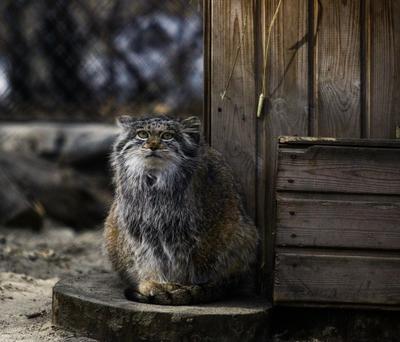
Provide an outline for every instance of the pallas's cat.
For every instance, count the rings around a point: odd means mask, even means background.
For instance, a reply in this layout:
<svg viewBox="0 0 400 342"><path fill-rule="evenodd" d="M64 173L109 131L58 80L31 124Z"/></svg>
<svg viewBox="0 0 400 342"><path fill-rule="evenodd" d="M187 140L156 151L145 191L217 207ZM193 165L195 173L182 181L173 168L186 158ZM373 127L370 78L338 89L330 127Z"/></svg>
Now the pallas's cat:
<svg viewBox="0 0 400 342"><path fill-rule="evenodd" d="M105 224L104 238L106 250L113 266L128 284L125 294L129 299L150 303L180 305L202 303L219 299L241 286L241 280L248 278L251 269L255 262L258 236L255 226L245 214L239 197L231 170L219 152L203 143L199 118L193 117L179 121L166 116L137 118L122 116L118 120L121 131L115 143L112 155L112 164L114 172L115 198Z"/></svg>

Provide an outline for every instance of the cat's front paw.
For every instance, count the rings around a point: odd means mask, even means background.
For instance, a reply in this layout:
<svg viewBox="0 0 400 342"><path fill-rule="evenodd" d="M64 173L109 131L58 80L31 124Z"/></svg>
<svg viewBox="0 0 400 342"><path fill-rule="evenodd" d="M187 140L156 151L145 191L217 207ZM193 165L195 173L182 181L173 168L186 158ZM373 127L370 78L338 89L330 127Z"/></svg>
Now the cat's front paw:
<svg viewBox="0 0 400 342"><path fill-rule="evenodd" d="M143 303L166 305L187 305L193 302L192 293L191 287L174 283L159 283L151 281L146 281L141 283L135 288L129 288L125 290L125 295L127 299Z"/></svg>

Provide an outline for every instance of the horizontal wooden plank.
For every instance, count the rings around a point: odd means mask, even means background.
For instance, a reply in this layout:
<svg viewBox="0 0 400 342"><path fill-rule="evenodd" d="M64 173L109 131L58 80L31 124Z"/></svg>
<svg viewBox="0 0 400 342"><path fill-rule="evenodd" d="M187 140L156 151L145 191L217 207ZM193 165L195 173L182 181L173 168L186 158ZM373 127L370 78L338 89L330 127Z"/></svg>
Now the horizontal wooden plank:
<svg viewBox="0 0 400 342"><path fill-rule="evenodd" d="M278 139L279 144L300 145L323 145L346 146L353 146L362 147L366 146L373 147L387 147L400 148L400 140L390 139L347 139L343 138L321 137L312 137L290 136L280 136Z"/></svg>
<svg viewBox="0 0 400 342"><path fill-rule="evenodd" d="M300 308L308 310L311 309L329 309L330 312L334 309L344 310L360 310L360 312L364 312L361 310L367 310L371 313L371 310L384 311L398 314L400 311L400 305L369 304L357 303L349 303L313 302L305 302L282 301L278 302L275 302L274 308L285 307L286 311L290 307L294 309L300 309Z"/></svg>
<svg viewBox="0 0 400 342"><path fill-rule="evenodd" d="M312 251L301 249L287 249L281 248L276 250L274 289L274 302L314 302L383 305L400 305L400 256L388 253L387 255L377 254L358 254L354 252L340 253L325 251Z"/></svg>
<svg viewBox="0 0 400 342"><path fill-rule="evenodd" d="M367 248L400 250L400 196L392 196L342 195L299 193L277 193L277 219L276 244L282 246L336 247L347 248Z"/></svg>
<svg viewBox="0 0 400 342"><path fill-rule="evenodd" d="M301 191L310 192L331 192L383 194L400 195L400 149L357 147L344 147L315 145L305 148L279 148L277 183L277 190Z"/></svg>

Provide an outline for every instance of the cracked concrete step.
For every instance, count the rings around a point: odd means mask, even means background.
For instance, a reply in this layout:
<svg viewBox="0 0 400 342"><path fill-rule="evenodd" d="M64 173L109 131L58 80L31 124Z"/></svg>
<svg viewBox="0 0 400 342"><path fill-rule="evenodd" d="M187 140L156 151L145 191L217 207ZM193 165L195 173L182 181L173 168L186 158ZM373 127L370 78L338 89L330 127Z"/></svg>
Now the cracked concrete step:
<svg viewBox="0 0 400 342"><path fill-rule="evenodd" d="M269 333L269 323L271 316L271 306L264 298L256 297L244 297L202 305L190 306L163 306L137 303L126 300L123 294L124 287L115 275L105 273L66 279L57 283L53 290L53 323L63 328L103 341L209 341L228 342L267 341Z"/></svg>

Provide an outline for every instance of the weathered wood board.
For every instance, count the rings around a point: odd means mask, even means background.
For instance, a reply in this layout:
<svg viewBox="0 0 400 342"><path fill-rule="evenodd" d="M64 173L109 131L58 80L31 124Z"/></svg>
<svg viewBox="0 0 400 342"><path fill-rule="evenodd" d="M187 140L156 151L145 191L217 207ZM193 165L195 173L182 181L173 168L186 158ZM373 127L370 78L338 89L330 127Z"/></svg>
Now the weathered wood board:
<svg viewBox="0 0 400 342"><path fill-rule="evenodd" d="M256 123L254 119L254 109L256 105L255 82L254 76L255 68L254 37L254 12L255 0L236 0L234 1L211 1L209 17L211 28L209 45L211 50L208 81L212 90L210 97L210 124L211 130L209 136L210 143L213 147L222 152L232 167L236 177L241 180L246 208L251 217L255 217L256 175Z"/></svg>
<svg viewBox="0 0 400 342"><path fill-rule="evenodd" d="M400 306L400 253L392 254L381 254L375 253L369 254L351 251L340 252L336 251L319 251L299 249L277 249L276 254L276 269L274 285L274 302L301 302L354 303L391 305Z"/></svg>
<svg viewBox="0 0 400 342"><path fill-rule="evenodd" d="M317 19L315 23L317 32L315 40L314 57L315 72L314 77L314 97L316 109L314 119L313 135L319 136L350 137L361 138L360 123L361 118L360 101L361 92L360 85L360 50L360 12L361 0L344 1L320 0L314 1L314 15Z"/></svg>
<svg viewBox="0 0 400 342"><path fill-rule="evenodd" d="M278 161L276 181L275 264L273 299L276 304L292 304L315 305L328 304L360 306L366 305L385 308L400 308L400 142L389 141L318 139L314 138L286 137L279 140Z"/></svg>
<svg viewBox="0 0 400 342"><path fill-rule="evenodd" d="M280 148L279 153L277 183L277 190L316 192L337 192L350 193L383 194L395 195L400 194L400 149L386 148L371 148L352 146L330 146L312 145L306 148Z"/></svg>
<svg viewBox="0 0 400 342"><path fill-rule="evenodd" d="M400 65L398 61L400 54L400 21L398 20L400 13L400 0L388 0L382 1L368 0L369 5L366 9L366 29L364 34L366 35L365 57L366 63L365 71L366 93L365 100L366 104L365 117L366 132L365 137L376 138L399 138L396 133L400 127Z"/></svg>
<svg viewBox="0 0 400 342"><path fill-rule="evenodd" d="M276 244L282 246L320 247L355 248L384 249L395 250L400 248L400 197L386 196L343 195L343 194L332 195L292 193L279 193L277 199L277 229Z"/></svg>
<svg viewBox="0 0 400 342"><path fill-rule="evenodd" d="M257 145L255 146L257 154L257 214L256 221L259 227L266 227L260 230L261 236L263 242L261 260L262 268L260 275L263 294L264 293L271 297L272 283L273 251L272 226L273 209L272 202L274 194L269 182L275 173L275 166L277 137L284 134L299 135L308 135L308 93L307 80L309 72L308 64L309 56L307 32L308 28L307 21L308 0L299 0L283 1L277 20L278 25L274 26L271 32L269 59L264 71L265 51L269 27L279 0L270 0L266 1L259 1L255 13L260 14L261 18L256 22L259 35L255 37L261 41L258 47L259 62L256 66L258 71L255 75L257 82L257 95L263 92L267 99L261 117L256 119L257 133ZM291 18L291 25L284 25L285 18ZM263 89L263 80L265 70L265 89Z"/></svg>

